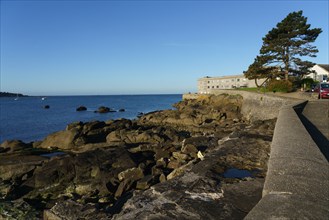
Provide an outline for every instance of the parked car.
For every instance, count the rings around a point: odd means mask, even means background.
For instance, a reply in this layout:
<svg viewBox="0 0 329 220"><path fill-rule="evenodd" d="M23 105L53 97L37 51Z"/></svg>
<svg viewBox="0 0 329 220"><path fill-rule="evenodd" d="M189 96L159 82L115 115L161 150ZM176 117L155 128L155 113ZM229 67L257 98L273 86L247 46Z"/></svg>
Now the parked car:
<svg viewBox="0 0 329 220"><path fill-rule="evenodd" d="M317 93L318 93L318 97L319 99L323 99L328 98L329 100L329 83L320 83L314 88L314 92Z"/></svg>

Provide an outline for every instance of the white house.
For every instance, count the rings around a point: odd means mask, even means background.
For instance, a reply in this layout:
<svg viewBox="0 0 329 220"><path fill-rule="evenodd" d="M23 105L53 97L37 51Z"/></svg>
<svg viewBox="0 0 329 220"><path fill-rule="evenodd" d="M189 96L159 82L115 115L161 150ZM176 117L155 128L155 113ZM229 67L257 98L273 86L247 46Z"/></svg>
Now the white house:
<svg viewBox="0 0 329 220"><path fill-rule="evenodd" d="M313 73L306 75L306 77L314 79L316 81L323 82L327 82L329 81L328 77L329 73L329 65L327 64L318 64L314 66L310 69L315 71L315 73Z"/></svg>

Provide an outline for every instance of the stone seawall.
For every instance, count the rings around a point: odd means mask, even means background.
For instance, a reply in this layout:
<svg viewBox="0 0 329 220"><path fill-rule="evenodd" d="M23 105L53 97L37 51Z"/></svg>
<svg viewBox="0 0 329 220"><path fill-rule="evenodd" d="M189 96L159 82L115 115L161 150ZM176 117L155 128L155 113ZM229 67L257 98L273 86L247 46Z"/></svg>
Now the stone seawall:
<svg viewBox="0 0 329 220"><path fill-rule="evenodd" d="M241 112L247 120L253 121L258 120L266 120L275 118L278 116L280 108L283 106L291 104L298 102L298 99L277 96L269 94L260 93L243 91L233 90L219 90L213 95L224 94L223 93L231 95L241 95L243 98L243 102ZM208 96L210 95L198 94L184 94L182 99L195 99L200 96Z"/></svg>

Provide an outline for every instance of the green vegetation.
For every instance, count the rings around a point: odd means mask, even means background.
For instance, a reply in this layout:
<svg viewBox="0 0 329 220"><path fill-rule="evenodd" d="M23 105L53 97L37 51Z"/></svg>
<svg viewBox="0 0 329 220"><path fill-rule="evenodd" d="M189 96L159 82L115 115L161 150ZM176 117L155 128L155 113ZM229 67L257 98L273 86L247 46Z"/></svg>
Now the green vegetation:
<svg viewBox="0 0 329 220"><path fill-rule="evenodd" d="M243 91L256 92L264 92L262 93L266 92L270 92L269 91L266 87L251 87L249 88L245 87L246 88L241 87L241 88L236 89L239 90Z"/></svg>
<svg viewBox="0 0 329 220"><path fill-rule="evenodd" d="M315 57L318 51L315 46L311 45L322 31L320 28L310 29L311 24L307 24L307 18L302 15L302 11L294 12L289 14L270 31L268 33L263 39L263 44L260 50L260 54L256 57L254 61L245 72L245 76L249 79L255 79L256 85L260 87L271 79L280 78L289 81L289 76L295 76L297 80L301 80L304 75L311 73L310 68L315 65L313 62L300 59L305 56ZM270 84L272 83L275 89L290 90L288 82L284 83L281 82L275 83L271 80ZM257 83L257 79L265 79L265 82L259 86Z"/></svg>
<svg viewBox="0 0 329 220"><path fill-rule="evenodd" d="M320 82L314 80L311 78L305 78L301 80L300 83L304 90L309 90L313 87L311 86L314 85Z"/></svg>
<svg viewBox="0 0 329 220"><path fill-rule="evenodd" d="M293 83L288 80L270 80L267 87L269 91L276 92L292 92L293 90Z"/></svg>

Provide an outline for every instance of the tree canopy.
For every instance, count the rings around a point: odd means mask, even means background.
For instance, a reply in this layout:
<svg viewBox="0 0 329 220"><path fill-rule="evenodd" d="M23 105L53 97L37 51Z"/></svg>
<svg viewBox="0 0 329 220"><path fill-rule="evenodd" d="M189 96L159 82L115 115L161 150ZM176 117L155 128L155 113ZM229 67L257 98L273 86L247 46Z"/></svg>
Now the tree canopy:
<svg viewBox="0 0 329 220"><path fill-rule="evenodd" d="M316 47L311 44L316 40L318 36L322 31L320 28L316 28L310 29L311 25L307 23L307 18L302 15L302 10L297 12L293 12L289 14L271 30L268 33L263 39L263 44L260 50L260 55L255 58L254 63L251 64L245 74L245 76L249 79L269 78L275 76L279 76L283 77L287 80L289 74L301 77L306 74L311 73L310 68L315 64L309 61L301 60L303 56L315 57L318 51Z"/></svg>

